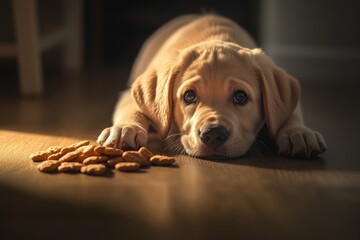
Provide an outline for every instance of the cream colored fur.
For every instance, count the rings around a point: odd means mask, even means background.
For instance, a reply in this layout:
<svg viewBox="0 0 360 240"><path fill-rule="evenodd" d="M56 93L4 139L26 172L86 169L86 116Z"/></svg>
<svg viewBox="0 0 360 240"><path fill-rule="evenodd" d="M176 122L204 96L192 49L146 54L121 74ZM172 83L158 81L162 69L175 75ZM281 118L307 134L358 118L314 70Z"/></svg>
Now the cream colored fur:
<svg viewBox="0 0 360 240"><path fill-rule="evenodd" d="M279 67L258 48L250 36L236 23L226 18L215 15L186 15L175 19L163 26L146 41L137 58L130 76L131 89L123 94L116 107L113 118L113 126L105 129L97 139L100 144L120 148L126 146L134 148L147 145L149 126L153 126L162 138L175 137L176 150L181 146L187 154L197 157L215 157L226 158L244 155L254 142L260 129L266 124L270 134L279 147L279 153L292 156L309 157L325 152L326 144L321 134L304 126L300 103L300 87L298 81ZM207 146L199 137L201 133L211 126L223 126L230 134L225 143L218 147ZM233 104L233 94L238 90L244 91L250 100L244 105ZM189 104L184 101L184 94L188 89L196 92L197 99L195 103Z"/></svg>

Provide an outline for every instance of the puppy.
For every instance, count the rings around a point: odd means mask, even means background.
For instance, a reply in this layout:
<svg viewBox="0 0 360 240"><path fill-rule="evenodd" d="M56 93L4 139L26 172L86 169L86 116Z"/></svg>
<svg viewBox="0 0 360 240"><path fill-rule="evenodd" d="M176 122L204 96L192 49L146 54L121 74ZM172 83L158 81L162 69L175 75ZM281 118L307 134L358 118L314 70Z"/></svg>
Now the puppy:
<svg viewBox="0 0 360 240"><path fill-rule="evenodd" d="M150 125L163 138L175 137L183 150L189 155L201 158L231 158L241 156L248 152L261 129L266 126L269 134L276 144L280 154L296 157L311 157L326 151L326 144L321 134L310 129L304 125L300 103L300 87L298 81L279 67L257 47L253 40L241 27L231 20L217 15L207 14L205 15L185 15L171 21L162 27L145 42L135 62L129 80L132 87L121 96L115 110L112 127L104 129L97 139L99 144L118 148L127 147L136 148L147 145Z"/></svg>

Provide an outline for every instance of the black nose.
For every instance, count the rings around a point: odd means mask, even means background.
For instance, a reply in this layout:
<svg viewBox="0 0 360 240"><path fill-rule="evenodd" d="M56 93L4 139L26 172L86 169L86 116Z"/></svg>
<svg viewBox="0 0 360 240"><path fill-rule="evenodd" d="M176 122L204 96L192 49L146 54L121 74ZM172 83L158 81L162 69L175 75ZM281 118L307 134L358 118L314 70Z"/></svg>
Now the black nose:
<svg viewBox="0 0 360 240"><path fill-rule="evenodd" d="M200 132L200 138L202 142L206 145L210 147L217 148L224 144L228 138L229 137L229 133L225 127L223 126L213 126L205 128L203 131Z"/></svg>

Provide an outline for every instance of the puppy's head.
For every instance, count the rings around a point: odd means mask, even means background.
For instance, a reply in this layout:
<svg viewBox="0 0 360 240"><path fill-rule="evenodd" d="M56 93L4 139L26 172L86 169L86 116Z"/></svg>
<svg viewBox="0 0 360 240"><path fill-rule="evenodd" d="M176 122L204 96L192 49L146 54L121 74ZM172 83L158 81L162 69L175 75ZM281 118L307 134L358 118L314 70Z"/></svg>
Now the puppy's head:
<svg viewBox="0 0 360 240"><path fill-rule="evenodd" d="M160 134L165 137L168 133L171 124L175 125L181 134L180 140L183 147L189 155L204 158L223 158L241 156L249 150L262 126L266 123L271 135L275 137L279 129L295 108L299 95L299 87L297 81L273 64L270 59L258 49L246 49L235 44L218 41L210 41L182 50L176 63L168 66L164 64L148 71L134 82L133 93L140 108L151 121Z"/></svg>

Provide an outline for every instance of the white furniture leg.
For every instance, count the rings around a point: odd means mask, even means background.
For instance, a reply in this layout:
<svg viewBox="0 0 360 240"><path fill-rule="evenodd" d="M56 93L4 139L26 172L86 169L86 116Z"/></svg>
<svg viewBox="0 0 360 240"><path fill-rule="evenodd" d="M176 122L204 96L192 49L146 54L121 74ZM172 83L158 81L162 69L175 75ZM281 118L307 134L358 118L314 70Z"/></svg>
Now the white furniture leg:
<svg viewBox="0 0 360 240"><path fill-rule="evenodd" d="M41 55L38 26L36 0L13 0L13 4L16 33L16 51L17 53L20 77L20 86L22 94L38 94L42 93L43 87L42 75L41 60Z"/></svg>

